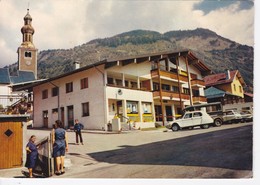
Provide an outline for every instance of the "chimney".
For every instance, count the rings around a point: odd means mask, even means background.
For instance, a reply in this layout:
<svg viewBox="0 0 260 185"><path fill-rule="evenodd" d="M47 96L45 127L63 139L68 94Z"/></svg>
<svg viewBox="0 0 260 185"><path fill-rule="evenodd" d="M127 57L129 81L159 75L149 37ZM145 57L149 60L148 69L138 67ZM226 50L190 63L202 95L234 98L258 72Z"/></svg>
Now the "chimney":
<svg viewBox="0 0 260 185"><path fill-rule="evenodd" d="M74 67L75 70L80 68L80 62L79 61L75 61L74 63L73 61Z"/></svg>
<svg viewBox="0 0 260 185"><path fill-rule="evenodd" d="M231 77L230 74L230 70L227 70L226 73L226 78L228 81Z"/></svg>

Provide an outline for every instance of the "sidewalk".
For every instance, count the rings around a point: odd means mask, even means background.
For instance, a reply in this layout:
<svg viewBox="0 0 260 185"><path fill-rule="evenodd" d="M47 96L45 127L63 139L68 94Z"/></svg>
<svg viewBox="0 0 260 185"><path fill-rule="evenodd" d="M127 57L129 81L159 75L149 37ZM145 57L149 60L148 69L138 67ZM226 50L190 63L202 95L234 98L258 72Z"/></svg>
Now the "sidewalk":
<svg viewBox="0 0 260 185"><path fill-rule="evenodd" d="M65 159L65 168L66 166L69 171L73 171L77 170L74 167L78 165L83 161L87 164L97 163L90 158L91 157L86 157L86 153L90 150L92 146L89 146L87 137L96 138L101 138L96 134L100 134L104 135L101 137L110 137L112 136L118 138L116 135L122 135L118 137L120 138L122 136L129 138L126 135L133 133L150 132L164 132L162 131L166 129L158 128L159 129L148 130L143 131L139 130L133 130L117 132L112 131L92 130L82 130L82 133L86 134L89 133L92 135L86 135L85 134L84 139L86 139L86 144L81 146L82 145L78 146L74 144L74 131L69 129L67 131L69 135L69 151ZM27 171L29 170L25 167L17 167L19 168L1 169L0 170L0 179L3 178L25 178L25 177L21 172L22 170ZM32 133L33 135L36 131L39 139L44 137L49 136L51 129L47 129L35 128L33 129L28 129L27 134L25 137L29 138ZM59 176L53 175L53 176L49 178L60 178L58 177L65 178L70 174L65 174L61 176ZM100 151L105 150L104 146L95 146L101 148ZM77 155L74 156L74 155L76 151ZM84 161L83 158L83 154L84 154Z"/></svg>

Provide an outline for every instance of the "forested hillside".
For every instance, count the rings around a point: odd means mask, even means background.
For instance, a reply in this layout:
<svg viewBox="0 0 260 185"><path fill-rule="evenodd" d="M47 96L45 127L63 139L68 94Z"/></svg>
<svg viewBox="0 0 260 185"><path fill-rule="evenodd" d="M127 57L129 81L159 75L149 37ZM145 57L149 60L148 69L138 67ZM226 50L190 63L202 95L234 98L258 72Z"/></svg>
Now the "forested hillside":
<svg viewBox="0 0 260 185"><path fill-rule="evenodd" d="M38 56L38 72L39 78L49 78L73 70L73 62L77 61L81 62L81 66L83 66L106 59L114 59L118 58L163 51L167 51L190 50L216 73L223 72L228 69L233 70L238 69L241 73L248 87L247 90L253 92L253 63L254 51L253 47L242 45L221 36L207 29L198 28L194 30L186 30L172 31L162 34L158 32L145 30L136 30L119 34L109 38L101 38L90 41L81 45L70 49L49 50L41 51Z"/></svg>

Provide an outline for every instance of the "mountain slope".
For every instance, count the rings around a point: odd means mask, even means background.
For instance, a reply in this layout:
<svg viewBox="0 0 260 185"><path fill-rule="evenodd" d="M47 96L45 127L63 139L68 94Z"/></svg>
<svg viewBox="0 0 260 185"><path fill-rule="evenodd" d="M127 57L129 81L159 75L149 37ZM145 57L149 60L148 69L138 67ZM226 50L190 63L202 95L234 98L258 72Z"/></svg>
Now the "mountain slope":
<svg viewBox="0 0 260 185"><path fill-rule="evenodd" d="M57 50L48 50L40 52L38 58L38 70L39 78L49 78L73 70L73 62L77 61L81 62L81 67L101 60L118 58L163 51L174 51L186 49L192 50L198 58L202 60L216 73L225 71L227 69L233 70L238 69L241 73L247 85L249 91L253 91L253 58L254 52L253 47L242 45L222 37L207 29L198 28L194 30L176 31L172 31L162 34L158 32L146 30L136 30L119 34L109 38L100 39L96 39L84 44L77 46L72 49L65 50L61 49Z"/></svg>

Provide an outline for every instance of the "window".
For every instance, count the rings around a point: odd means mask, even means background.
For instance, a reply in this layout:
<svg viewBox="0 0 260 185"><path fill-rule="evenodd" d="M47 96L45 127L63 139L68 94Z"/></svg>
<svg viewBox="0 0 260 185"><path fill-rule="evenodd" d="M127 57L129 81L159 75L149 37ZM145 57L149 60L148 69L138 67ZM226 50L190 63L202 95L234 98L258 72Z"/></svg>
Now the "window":
<svg viewBox="0 0 260 185"><path fill-rule="evenodd" d="M31 52L29 51L25 51L25 57L30 57L31 59Z"/></svg>
<svg viewBox="0 0 260 185"><path fill-rule="evenodd" d="M85 78L81 79L81 89L89 88L88 87L88 78Z"/></svg>
<svg viewBox="0 0 260 185"><path fill-rule="evenodd" d="M89 102L85 102L87 103L82 103L82 116L85 117L85 116L89 116Z"/></svg>
<svg viewBox="0 0 260 185"><path fill-rule="evenodd" d="M54 87L53 89L52 87L52 97L57 96L59 93L59 88L58 87Z"/></svg>
<svg viewBox="0 0 260 185"><path fill-rule="evenodd" d="M127 113L130 114L137 114L138 112L138 102L135 102L127 101Z"/></svg>
<svg viewBox="0 0 260 185"><path fill-rule="evenodd" d="M109 77L107 79L107 83L110 84L114 84L114 82L113 78Z"/></svg>
<svg viewBox="0 0 260 185"><path fill-rule="evenodd" d="M70 83L66 83L66 93L74 92L73 91L73 83L71 81Z"/></svg>
<svg viewBox="0 0 260 185"><path fill-rule="evenodd" d="M236 91L236 85L234 84L233 83L234 91Z"/></svg>
<svg viewBox="0 0 260 185"><path fill-rule="evenodd" d="M131 88L137 88L137 82L131 82Z"/></svg>
<svg viewBox="0 0 260 185"><path fill-rule="evenodd" d="M198 97L200 96L199 90L194 90L193 88L192 93L193 91L193 96Z"/></svg>
<svg viewBox="0 0 260 185"><path fill-rule="evenodd" d="M153 70L157 69L157 63L155 61L151 61L151 70Z"/></svg>
<svg viewBox="0 0 260 185"><path fill-rule="evenodd" d="M42 99L47 99L48 97L48 90L46 89L42 91Z"/></svg>
<svg viewBox="0 0 260 185"><path fill-rule="evenodd" d="M184 117L184 119L192 118L192 113L187 113Z"/></svg>
<svg viewBox="0 0 260 185"><path fill-rule="evenodd" d="M193 117L201 117L202 115L202 113L200 112L195 112L193 115Z"/></svg>
<svg viewBox="0 0 260 185"><path fill-rule="evenodd" d="M172 86L172 91L178 93L179 93L179 87L177 86Z"/></svg>
<svg viewBox="0 0 260 185"><path fill-rule="evenodd" d="M185 94L190 94L190 92L188 88L183 88L184 95Z"/></svg>
<svg viewBox="0 0 260 185"><path fill-rule="evenodd" d="M52 114L57 114L58 112L58 108L54 108L56 109L52 109Z"/></svg>
<svg viewBox="0 0 260 185"><path fill-rule="evenodd" d="M154 91L158 91L159 89L159 83L154 82L153 85L153 89Z"/></svg>
<svg viewBox="0 0 260 185"><path fill-rule="evenodd" d="M240 93L242 93L242 87L240 85L239 88Z"/></svg>
<svg viewBox="0 0 260 185"><path fill-rule="evenodd" d="M152 112L152 107L151 103L142 103L143 113L147 114L151 114Z"/></svg>
<svg viewBox="0 0 260 185"><path fill-rule="evenodd" d="M232 111L228 111L227 113L226 111L226 115L233 115L233 112Z"/></svg>
<svg viewBox="0 0 260 185"><path fill-rule="evenodd" d="M116 85L118 86L122 86L122 80L120 79L116 79Z"/></svg>
<svg viewBox="0 0 260 185"><path fill-rule="evenodd" d="M129 85L129 81L125 80L125 87L128 87Z"/></svg>
<svg viewBox="0 0 260 185"><path fill-rule="evenodd" d="M164 84L162 84L162 90L170 91L170 85Z"/></svg>

